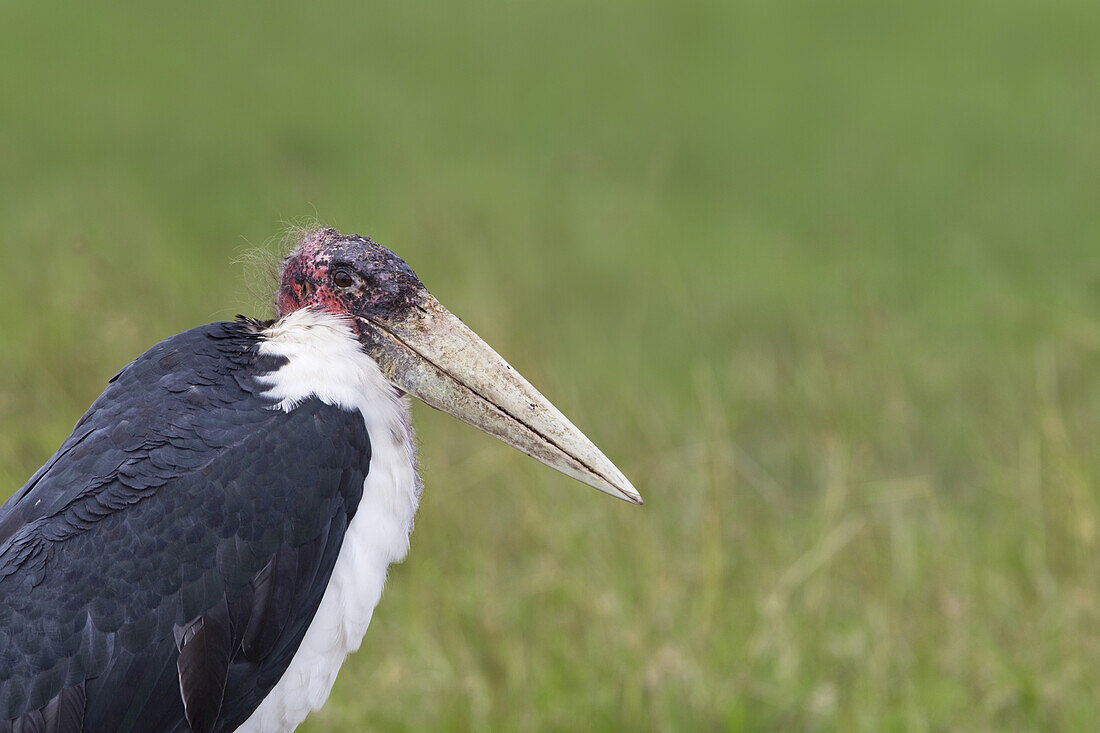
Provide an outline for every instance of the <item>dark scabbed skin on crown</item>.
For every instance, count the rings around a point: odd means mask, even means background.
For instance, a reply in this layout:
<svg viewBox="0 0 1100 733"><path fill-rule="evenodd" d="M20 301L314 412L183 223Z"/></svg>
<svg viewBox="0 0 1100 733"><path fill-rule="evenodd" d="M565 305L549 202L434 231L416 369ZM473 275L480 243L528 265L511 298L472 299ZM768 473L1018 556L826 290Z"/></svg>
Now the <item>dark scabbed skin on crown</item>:
<svg viewBox="0 0 1100 733"><path fill-rule="evenodd" d="M255 377L279 367L278 360L257 354L257 322L240 321L203 326L161 342L118 374L54 456L0 510L0 733L23 730L86 730L231 731L245 721L285 671L319 605L346 530L359 504L371 448L362 418L310 398L289 413L273 408Z"/></svg>

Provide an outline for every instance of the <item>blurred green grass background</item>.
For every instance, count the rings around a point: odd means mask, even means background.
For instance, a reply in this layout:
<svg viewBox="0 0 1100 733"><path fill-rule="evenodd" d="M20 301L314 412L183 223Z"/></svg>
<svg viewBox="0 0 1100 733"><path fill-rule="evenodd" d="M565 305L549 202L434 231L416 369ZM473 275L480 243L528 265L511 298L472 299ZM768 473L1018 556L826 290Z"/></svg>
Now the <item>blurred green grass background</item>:
<svg viewBox="0 0 1100 733"><path fill-rule="evenodd" d="M327 706L307 721L307 731L403 730L1082 729L1094 724L1100 703L1100 124L1100 5L1085 0L891 3L840 1L351 3L78 3L0 2L0 495L8 496L49 456L118 367L164 337L204 322L265 311L267 283L250 283L234 261L302 216L378 239L406 258L438 297L516 365L605 449L648 499L641 511L589 491L447 417L415 407L426 487L408 561L395 568L361 651L346 664Z"/></svg>

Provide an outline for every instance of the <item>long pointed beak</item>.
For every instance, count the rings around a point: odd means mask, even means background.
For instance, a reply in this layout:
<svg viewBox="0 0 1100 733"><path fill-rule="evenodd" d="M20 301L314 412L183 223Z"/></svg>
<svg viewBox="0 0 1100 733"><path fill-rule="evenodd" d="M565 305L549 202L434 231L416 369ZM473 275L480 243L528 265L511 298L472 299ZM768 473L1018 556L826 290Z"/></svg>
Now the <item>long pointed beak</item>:
<svg viewBox="0 0 1100 733"><path fill-rule="evenodd" d="M397 321L366 319L375 337L365 346L392 384L430 405L488 433L554 469L603 492L635 504L643 504L641 496L614 464L572 423L486 343L426 291L420 291L420 308L412 308Z"/></svg>

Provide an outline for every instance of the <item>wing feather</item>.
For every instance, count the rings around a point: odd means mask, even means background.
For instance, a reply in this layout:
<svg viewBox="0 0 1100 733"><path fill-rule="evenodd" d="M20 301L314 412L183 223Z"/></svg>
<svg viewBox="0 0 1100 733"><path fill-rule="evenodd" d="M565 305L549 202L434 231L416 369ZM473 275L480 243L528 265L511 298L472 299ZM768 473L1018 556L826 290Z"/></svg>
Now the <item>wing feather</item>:
<svg viewBox="0 0 1100 733"><path fill-rule="evenodd" d="M0 511L0 731L42 730L232 730L248 717L285 670L319 604L348 525L358 505L370 460L370 444L361 416L309 399L287 414L272 408L256 378L280 366L276 360L258 355L253 323L207 325L160 343L119 373L54 457Z"/></svg>

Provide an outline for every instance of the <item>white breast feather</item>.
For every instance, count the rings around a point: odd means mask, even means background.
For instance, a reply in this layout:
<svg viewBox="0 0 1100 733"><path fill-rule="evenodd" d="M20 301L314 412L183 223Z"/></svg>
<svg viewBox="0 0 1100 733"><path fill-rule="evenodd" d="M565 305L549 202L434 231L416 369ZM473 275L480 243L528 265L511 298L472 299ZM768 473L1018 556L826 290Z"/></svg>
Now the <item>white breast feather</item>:
<svg viewBox="0 0 1100 733"><path fill-rule="evenodd" d="M348 410L358 410L363 416L371 443L372 455L360 505L346 533L327 588L315 616L283 677L238 731L265 733L294 730L312 710L320 708L328 697L344 658L358 649L382 592L388 566L405 558L420 490L406 400L397 396L374 361L364 353L346 321L338 316L302 309L283 317L266 330L260 354L286 357L288 361L265 379L270 386L265 395L280 400L276 408L289 412L309 396Z"/></svg>

